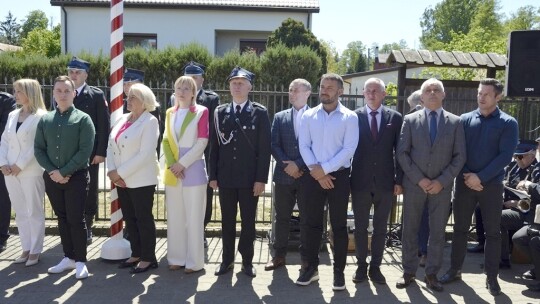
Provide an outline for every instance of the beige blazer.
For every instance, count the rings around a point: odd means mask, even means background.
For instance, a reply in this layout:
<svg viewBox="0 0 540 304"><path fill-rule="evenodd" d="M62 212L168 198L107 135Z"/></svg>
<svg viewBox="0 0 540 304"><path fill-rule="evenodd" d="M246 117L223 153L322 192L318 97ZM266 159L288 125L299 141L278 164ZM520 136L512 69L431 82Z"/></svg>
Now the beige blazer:
<svg viewBox="0 0 540 304"><path fill-rule="evenodd" d="M45 110L38 110L37 113L29 115L24 121L17 132L16 128L21 108L13 111L9 114L7 123L4 131L1 137L0 150L0 166L9 165L17 165L21 170L18 177L33 176L41 176L43 172L43 168L38 163L34 155L34 138L36 133L37 125L40 119L46 112Z"/></svg>
<svg viewBox="0 0 540 304"><path fill-rule="evenodd" d="M122 177L128 188L136 188L145 186L156 185L158 182L159 168L156 150L156 146L159 136L159 128L157 119L148 112L144 112L139 118L116 139L117 134L129 117L129 113L123 115L113 127L109 136L107 152L107 168L108 172L114 170Z"/></svg>

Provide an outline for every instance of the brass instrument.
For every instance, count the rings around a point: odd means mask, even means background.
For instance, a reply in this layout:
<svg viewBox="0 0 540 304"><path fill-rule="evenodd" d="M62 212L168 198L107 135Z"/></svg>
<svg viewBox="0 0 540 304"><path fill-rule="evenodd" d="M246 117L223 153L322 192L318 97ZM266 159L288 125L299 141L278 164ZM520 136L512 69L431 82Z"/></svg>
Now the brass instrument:
<svg viewBox="0 0 540 304"><path fill-rule="evenodd" d="M525 213L530 212L531 200L530 198L523 198L519 200L517 204L517 208L520 212Z"/></svg>

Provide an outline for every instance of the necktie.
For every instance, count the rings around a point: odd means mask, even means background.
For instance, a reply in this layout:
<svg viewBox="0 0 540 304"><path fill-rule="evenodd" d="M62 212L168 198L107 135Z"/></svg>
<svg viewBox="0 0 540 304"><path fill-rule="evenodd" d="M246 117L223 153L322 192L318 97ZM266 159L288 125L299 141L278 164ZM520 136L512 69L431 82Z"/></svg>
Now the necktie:
<svg viewBox="0 0 540 304"><path fill-rule="evenodd" d="M431 112L430 113L430 134L431 144L433 144L435 140L437 133L437 112L433 111Z"/></svg>
<svg viewBox="0 0 540 304"><path fill-rule="evenodd" d="M378 132L378 128L376 116L378 112L377 111L373 111L369 113L372 117L370 126L372 137L375 140L377 140Z"/></svg>
<svg viewBox="0 0 540 304"><path fill-rule="evenodd" d="M241 108L241 106L240 105L236 105L236 111L235 113L237 117L240 116Z"/></svg>

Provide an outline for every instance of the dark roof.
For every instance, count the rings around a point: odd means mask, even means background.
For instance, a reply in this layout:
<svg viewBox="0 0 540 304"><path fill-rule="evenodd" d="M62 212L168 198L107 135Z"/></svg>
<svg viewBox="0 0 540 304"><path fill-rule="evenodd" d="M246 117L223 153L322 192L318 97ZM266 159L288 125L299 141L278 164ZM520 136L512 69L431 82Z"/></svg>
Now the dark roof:
<svg viewBox="0 0 540 304"><path fill-rule="evenodd" d="M473 68L485 68L499 70L504 70L506 65L507 59L505 55L494 53L462 52L460 51L440 51L418 50L403 49L399 50L393 50L386 60L386 64L390 65L400 64L404 64L416 66L437 67L450 67Z"/></svg>
<svg viewBox="0 0 540 304"><path fill-rule="evenodd" d="M175 8L198 9L224 9L247 10L257 10L261 9L272 10L297 10L318 13L320 9L318 0L124 0L124 7L131 7L158 8ZM50 0L51 6L69 6L92 7L99 7L110 6L110 0Z"/></svg>

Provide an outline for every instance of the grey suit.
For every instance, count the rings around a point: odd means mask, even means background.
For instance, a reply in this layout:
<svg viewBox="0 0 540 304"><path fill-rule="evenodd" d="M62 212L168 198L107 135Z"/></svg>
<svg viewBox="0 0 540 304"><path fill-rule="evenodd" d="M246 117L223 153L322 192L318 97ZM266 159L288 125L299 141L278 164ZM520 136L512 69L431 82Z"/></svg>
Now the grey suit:
<svg viewBox="0 0 540 304"><path fill-rule="evenodd" d="M399 140L402 121L401 114L393 110L383 107L381 114L380 125L377 138L375 140L370 131L370 126L366 106L355 110L358 117L359 127L359 142L353 158L351 176L351 188L352 204L355 217L355 238L357 262L359 266L366 265L366 259L368 251L368 231L370 208L374 207L373 223L374 227L371 244L371 265L377 267L381 266L387 228L387 223L393 200L394 185L402 185L403 172L393 157Z"/></svg>
<svg viewBox="0 0 540 304"><path fill-rule="evenodd" d="M300 212L300 229L301 241L300 250L302 250L305 233L305 217L303 213L303 205L301 181L303 177L296 179L287 174L284 170L286 166L282 161L294 161L299 168L305 172L309 172L300 154L298 140L295 135L293 117L294 110L291 108L275 114L271 132L271 150L276 163L273 176L274 185L275 189L274 193L275 197L274 204L275 211L274 240L273 248L275 248L275 257L284 257L287 249L291 215L294 205L297 204Z"/></svg>
<svg viewBox="0 0 540 304"><path fill-rule="evenodd" d="M425 272L428 275L436 275L440 269L442 262L443 248L445 241L445 230L450 208L451 194L455 178L462 168L466 160L465 140L463 127L459 117L443 110L438 123L437 134L432 146L429 133L429 124L425 109L405 116L397 151L397 158L404 172L403 184L404 196L402 251L403 268L405 273L415 275L418 265L418 231L424 207L427 203L429 218L430 231L427 260ZM434 195L425 193L418 183L424 178L440 182L443 188L439 193Z"/></svg>

